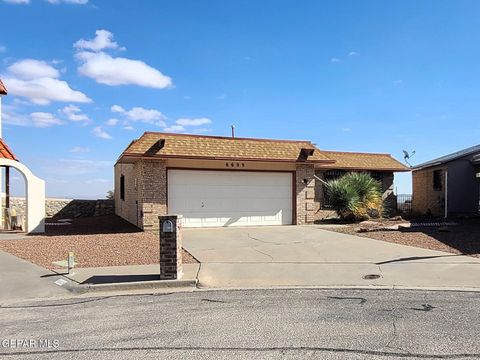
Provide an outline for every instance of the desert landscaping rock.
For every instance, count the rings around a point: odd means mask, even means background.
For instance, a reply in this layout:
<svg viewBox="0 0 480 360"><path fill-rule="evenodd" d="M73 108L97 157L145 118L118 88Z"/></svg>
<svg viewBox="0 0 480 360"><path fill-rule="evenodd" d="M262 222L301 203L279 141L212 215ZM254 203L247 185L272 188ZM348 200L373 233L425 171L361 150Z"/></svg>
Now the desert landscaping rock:
<svg viewBox="0 0 480 360"><path fill-rule="evenodd" d="M74 252L78 267L97 267L131 265L159 264L159 242L158 235L143 232L129 223L114 215L74 219L71 226L47 226L45 234L28 236L24 239L12 241L8 240L0 241L0 249L33 263L49 269L55 268L52 262L66 259L70 251ZM183 263L194 263L197 261L187 252L183 250Z"/></svg>
<svg viewBox="0 0 480 360"><path fill-rule="evenodd" d="M369 227L365 224L352 224L342 227L334 227L328 228L328 230L395 243L422 248L472 256L480 258L480 219L466 219L461 221L453 223L455 225L448 227L448 231L444 231L443 223L437 223L441 226L415 226L417 223L412 222L410 227L404 221L391 225L393 221L385 220L379 220L375 226L374 221L370 221ZM398 226L397 231L392 227ZM361 227L364 231L359 231Z"/></svg>

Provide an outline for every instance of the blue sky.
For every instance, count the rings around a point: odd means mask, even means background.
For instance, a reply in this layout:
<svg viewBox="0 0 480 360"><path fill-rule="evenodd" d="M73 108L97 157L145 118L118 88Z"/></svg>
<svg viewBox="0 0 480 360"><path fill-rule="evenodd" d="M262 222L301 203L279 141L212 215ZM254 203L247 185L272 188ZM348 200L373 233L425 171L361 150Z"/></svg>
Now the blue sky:
<svg viewBox="0 0 480 360"><path fill-rule="evenodd" d="M414 164L478 143L480 132L480 88L478 60L480 56L480 3L476 1L286 1L282 0L242 1L212 1L0 0L1 31L0 36L0 75L11 92L3 100L3 136L20 159L47 182L47 195L59 197L103 197L112 186L113 164L122 150L145 131L181 131L229 136L229 124L235 124L238 136L312 140L322 149L389 153L402 160L402 149L415 150ZM398 193L411 192L409 175L397 176Z"/></svg>

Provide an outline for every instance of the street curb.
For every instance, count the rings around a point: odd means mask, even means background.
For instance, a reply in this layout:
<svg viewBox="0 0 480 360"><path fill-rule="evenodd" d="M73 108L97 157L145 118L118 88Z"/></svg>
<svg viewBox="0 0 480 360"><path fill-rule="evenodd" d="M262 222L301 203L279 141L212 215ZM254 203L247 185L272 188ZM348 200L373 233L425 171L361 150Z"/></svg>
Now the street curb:
<svg viewBox="0 0 480 360"><path fill-rule="evenodd" d="M195 288L197 284L197 279L190 279L186 280L160 280L146 281L132 282L118 283L98 284L94 285L90 284L81 284L73 286L69 289L74 292L84 293L89 292L96 292L119 291L149 289L153 289L186 288Z"/></svg>
<svg viewBox="0 0 480 360"><path fill-rule="evenodd" d="M248 290L324 290L397 290L420 291L432 291L467 292L473 292L480 293L480 287L466 287L418 286L382 285L309 285L311 286L303 285L283 285L273 286L244 287L240 286L232 287L209 287L198 283L197 286L196 291L209 291Z"/></svg>

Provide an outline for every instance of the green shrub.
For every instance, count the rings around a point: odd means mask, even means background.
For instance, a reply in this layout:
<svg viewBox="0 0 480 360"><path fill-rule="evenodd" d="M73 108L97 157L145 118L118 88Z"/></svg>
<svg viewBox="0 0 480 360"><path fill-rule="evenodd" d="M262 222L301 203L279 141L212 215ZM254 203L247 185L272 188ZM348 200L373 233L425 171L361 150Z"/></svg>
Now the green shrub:
<svg viewBox="0 0 480 360"><path fill-rule="evenodd" d="M376 218L380 217L383 211L383 205L381 188L381 184L370 176L368 173L350 172L338 179L329 181L325 184L330 203L334 209L342 219L349 220L363 220L371 218Z"/></svg>

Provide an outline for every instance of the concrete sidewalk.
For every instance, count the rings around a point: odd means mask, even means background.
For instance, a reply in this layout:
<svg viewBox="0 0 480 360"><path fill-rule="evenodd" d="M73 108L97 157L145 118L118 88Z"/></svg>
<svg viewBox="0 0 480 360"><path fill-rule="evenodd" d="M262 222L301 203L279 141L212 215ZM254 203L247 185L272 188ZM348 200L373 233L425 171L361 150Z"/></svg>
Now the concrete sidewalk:
<svg viewBox="0 0 480 360"><path fill-rule="evenodd" d="M242 228L184 229L184 247L202 263L199 273L199 286L208 288L305 287L356 287L415 288L480 290L480 259L437 251L412 247L328 231L318 226L297 226ZM368 275L379 275L378 279L364 279Z"/></svg>
<svg viewBox="0 0 480 360"><path fill-rule="evenodd" d="M74 273L70 275L65 274L63 275L79 284L88 285L113 284L116 283L145 282L159 280L159 264L153 264L149 265L141 265L119 266L85 268L78 268L74 269ZM200 264L182 264L183 274L181 280L185 281L196 280Z"/></svg>
<svg viewBox="0 0 480 360"><path fill-rule="evenodd" d="M68 295L68 291L64 288L53 283L63 277L36 265L7 253L0 250L0 303L37 298L48 298Z"/></svg>

